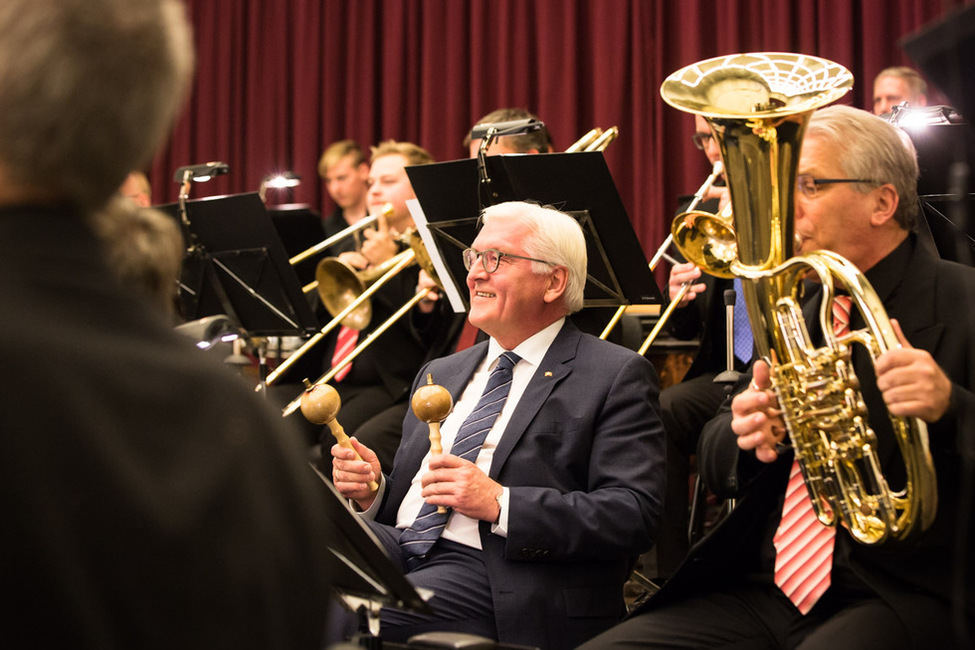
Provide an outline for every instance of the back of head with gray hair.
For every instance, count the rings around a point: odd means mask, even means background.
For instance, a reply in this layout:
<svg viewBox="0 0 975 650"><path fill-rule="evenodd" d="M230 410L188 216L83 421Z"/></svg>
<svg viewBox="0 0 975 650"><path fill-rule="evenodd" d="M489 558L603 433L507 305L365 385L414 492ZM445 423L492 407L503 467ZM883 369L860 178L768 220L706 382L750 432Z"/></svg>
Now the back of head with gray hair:
<svg viewBox="0 0 975 650"><path fill-rule="evenodd" d="M810 120L805 138L813 137L825 140L836 150L839 164L845 178L868 179L893 185L899 197L899 203L893 218L906 230L911 231L917 228L918 214L917 185L918 169L915 150L906 134L896 127L869 112L842 105L834 105L816 111ZM870 192L875 186L867 184L854 184L857 191Z"/></svg>
<svg viewBox="0 0 975 650"><path fill-rule="evenodd" d="M512 201L485 208L481 216L484 223L501 220L524 225L529 229L530 235L522 241L526 256L547 261L566 268L568 280L563 299L568 314L578 311L583 307L584 290L587 277L587 251L584 233L577 221L568 215L553 208L530 203ZM551 271L551 266L533 261L532 270L536 273L547 273Z"/></svg>
<svg viewBox="0 0 975 650"><path fill-rule="evenodd" d="M183 6L178 0L3 0L0 4L0 169L8 183L46 200L71 203L88 212L101 206L112 196L130 170L142 168L168 132L187 93L193 65L193 48Z"/></svg>

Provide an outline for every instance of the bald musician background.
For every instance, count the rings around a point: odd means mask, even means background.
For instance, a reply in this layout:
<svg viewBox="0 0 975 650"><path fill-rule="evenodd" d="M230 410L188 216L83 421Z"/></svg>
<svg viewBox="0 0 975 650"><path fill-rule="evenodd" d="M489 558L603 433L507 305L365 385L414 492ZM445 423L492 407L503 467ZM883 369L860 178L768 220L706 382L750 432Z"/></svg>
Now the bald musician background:
<svg viewBox="0 0 975 650"><path fill-rule="evenodd" d="M444 455L431 456L427 425L408 413L402 440L391 474L385 477L373 451L355 442L362 461L342 447L332 446L334 484L342 494L354 500L414 585L434 590L432 619L387 609L381 613L383 639L396 641L426 630L470 632L507 642L550 648L571 648L611 625L625 613L622 587L636 555L650 546L659 520L664 480L663 432L658 413L658 383L652 364L634 352L582 333L565 317L580 308L586 275L586 252L583 231L571 217L551 209L512 201L485 209L482 229L465 256L471 300L470 321L492 336L490 340L428 364L419 373L414 392L428 375L451 392L456 406L442 425ZM436 505L452 508L445 525L436 522ZM472 429L487 439L469 449ZM381 482L377 494L367 488L369 479ZM467 417L474 410L482 426L474 427Z"/></svg>

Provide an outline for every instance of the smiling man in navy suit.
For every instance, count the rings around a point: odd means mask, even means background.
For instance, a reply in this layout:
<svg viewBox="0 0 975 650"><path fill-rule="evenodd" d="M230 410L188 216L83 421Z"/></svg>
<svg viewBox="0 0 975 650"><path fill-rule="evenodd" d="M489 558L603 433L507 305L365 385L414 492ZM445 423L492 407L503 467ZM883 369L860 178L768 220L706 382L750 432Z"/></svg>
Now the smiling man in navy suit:
<svg viewBox="0 0 975 650"><path fill-rule="evenodd" d="M483 226L470 249L464 251L471 302L469 321L490 335L490 340L426 365L419 374L413 390L425 383L428 373L451 393L455 407L442 426L444 454L431 455L427 425L409 414L404 423L404 435L391 474L385 476L372 451L356 442L361 461L349 450L333 446L333 479L340 492L355 501L414 585L432 590L435 615L427 617L386 609L381 614L383 638L396 641L427 630L471 632L506 642L549 648L571 648L611 625L624 614L623 586L635 557L648 548L655 537L664 485L663 432L658 413L658 382L650 362L631 351L580 332L565 317L582 307L587 262L584 234L575 220L559 211L527 203L513 202L489 207L483 212ZM476 429L482 438L469 450L468 432ZM449 514L438 519L433 506L447 506ZM379 481L379 491L369 491L369 480Z"/></svg>

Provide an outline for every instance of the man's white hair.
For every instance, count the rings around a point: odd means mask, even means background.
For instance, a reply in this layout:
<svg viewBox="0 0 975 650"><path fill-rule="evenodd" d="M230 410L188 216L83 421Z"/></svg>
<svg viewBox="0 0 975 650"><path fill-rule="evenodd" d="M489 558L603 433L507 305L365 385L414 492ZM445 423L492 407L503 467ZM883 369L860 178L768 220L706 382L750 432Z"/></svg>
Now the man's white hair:
<svg viewBox="0 0 975 650"><path fill-rule="evenodd" d="M567 313L574 313L583 307L584 290L587 277L587 251L584 233L577 221L570 216L553 208L531 203L512 201L485 208L481 216L484 223L500 220L521 224L528 228L530 234L522 243L527 256L547 261L567 268L567 284L563 299ZM532 268L535 273L546 273L551 271L551 266L533 261Z"/></svg>

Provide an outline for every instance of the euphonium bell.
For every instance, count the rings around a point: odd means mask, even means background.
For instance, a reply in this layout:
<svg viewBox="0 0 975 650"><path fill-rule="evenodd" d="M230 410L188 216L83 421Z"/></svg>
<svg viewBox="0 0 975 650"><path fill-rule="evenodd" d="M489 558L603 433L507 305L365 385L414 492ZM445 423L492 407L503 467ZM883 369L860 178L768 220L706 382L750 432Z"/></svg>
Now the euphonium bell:
<svg viewBox="0 0 975 650"><path fill-rule="evenodd" d="M862 273L840 255L820 250L794 257L794 203L800 148L812 111L843 96L852 87L853 77L844 67L822 58L786 53L749 53L704 60L669 75L660 89L664 100L677 109L703 116L720 147L733 208L731 221L705 213L684 215L675 222L675 240L684 254L711 275L740 277L757 350L770 363L772 383L817 516L824 525L842 523L859 543L874 544L890 539L905 540L930 526L938 506L934 470L928 446L925 422L887 414L904 461L905 483L900 490L891 489L881 469L874 432L870 429L851 354L853 344L861 345L873 360L898 343L882 303ZM801 283L810 274L817 276L825 292L819 322L826 344L817 348L811 341L800 306ZM837 288L845 288L868 327L838 338L833 335L829 309Z"/></svg>

